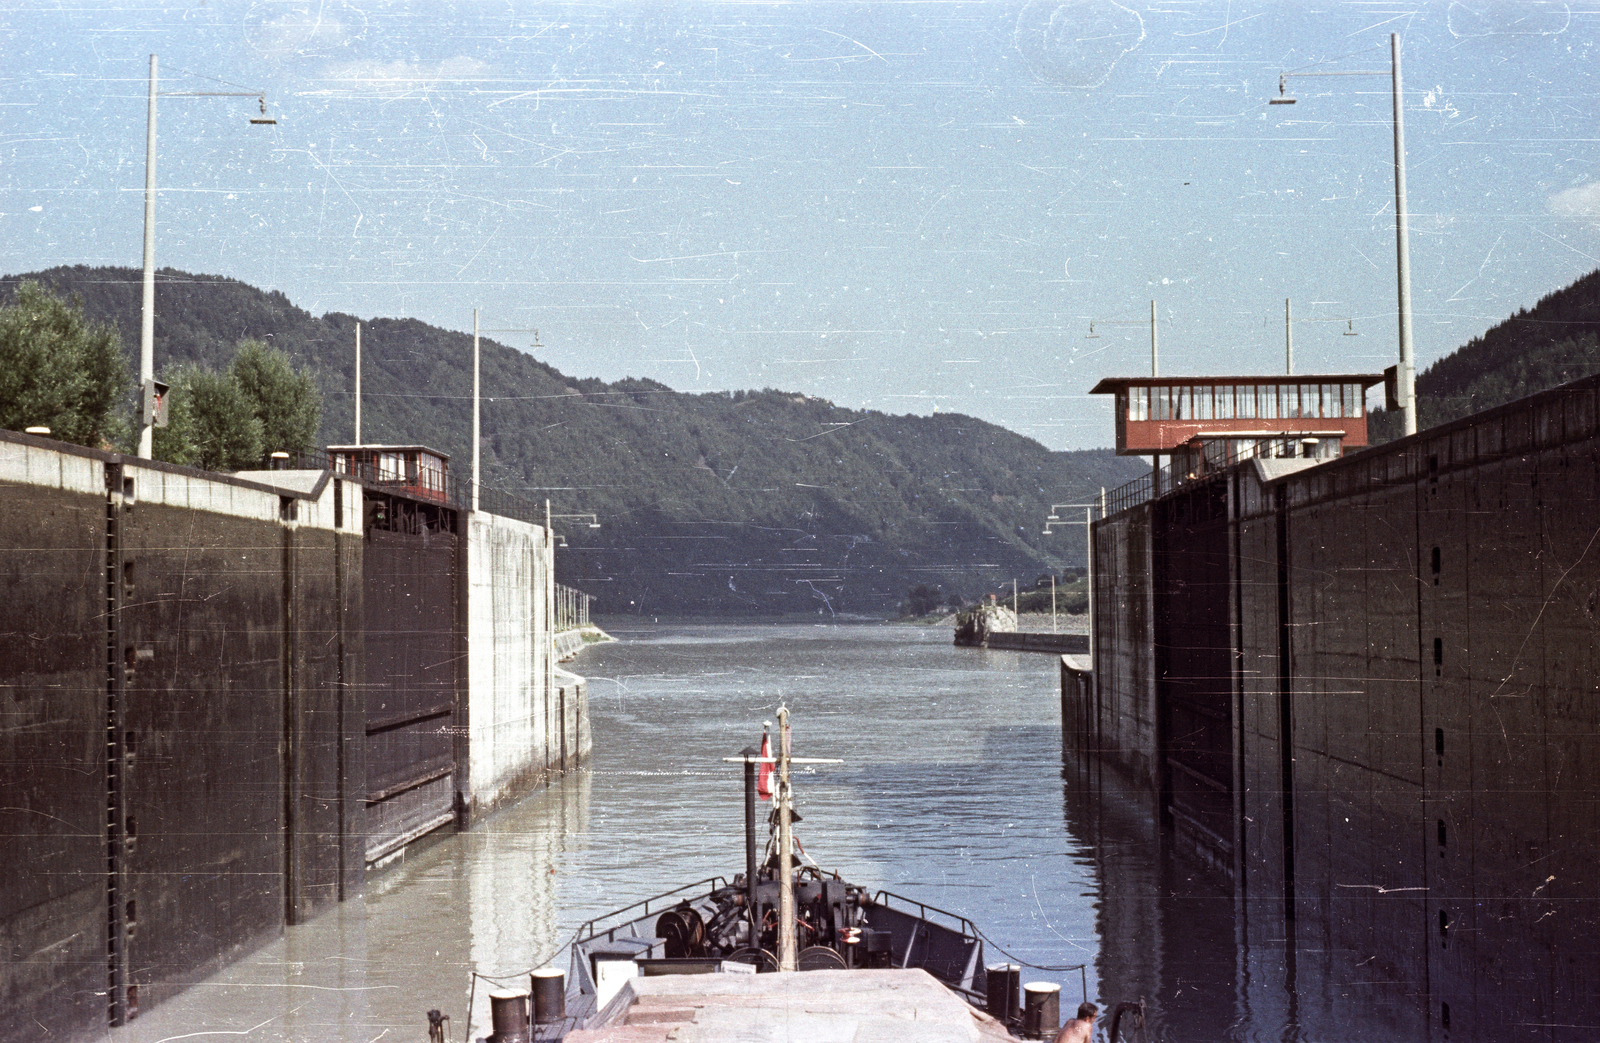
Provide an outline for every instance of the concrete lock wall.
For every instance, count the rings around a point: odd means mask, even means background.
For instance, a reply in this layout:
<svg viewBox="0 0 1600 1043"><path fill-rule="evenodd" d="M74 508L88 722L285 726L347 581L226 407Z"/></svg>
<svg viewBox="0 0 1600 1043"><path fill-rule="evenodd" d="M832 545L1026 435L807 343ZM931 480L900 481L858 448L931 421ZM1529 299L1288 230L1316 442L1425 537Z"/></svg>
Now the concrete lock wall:
<svg viewBox="0 0 1600 1043"><path fill-rule="evenodd" d="M1095 589L1092 661L1095 675L1093 715L1099 752L1153 790L1156 786L1156 760L1154 664L1150 652L1153 646L1151 519L1149 505L1142 505L1096 524L1093 529Z"/></svg>
<svg viewBox="0 0 1600 1043"><path fill-rule="evenodd" d="M107 490L101 461L0 440L0 578L0 685L0 836L5 837L4 871L0 873L0 1039L73 1038L105 1025L107 976L105 744L108 658L105 619Z"/></svg>
<svg viewBox="0 0 1600 1043"><path fill-rule="evenodd" d="M0 702L0 829L10 848L0 880L0 1041L94 1038L333 902L361 894L372 829L368 702L385 698L367 683L367 559L368 522L362 487L322 471L212 474L0 431ZM444 641L468 651L467 713L447 716L462 823L576 763L591 747L583 680L550 662L551 553L539 527L478 513L468 527L464 616L446 618Z"/></svg>
<svg viewBox="0 0 1600 1043"><path fill-rule="evenodd" d="M554 590L553 553L543 527L481 512L469 515L467 552L470 770L470 804L474 814L486 813L572 765L588 751L588 726L582 679L555 666L548 634Z"/></svg>
<svg viewBox="0 0 1600 1043"><path fill-rule="evenodd" d="M0 1040L94 1037L345 893L360 880L359 764L344 756L354 744L346 695L360 677L360 649L348 626L359 615L360 513L340 510L348 490L325 475L311 487L290 488L134 460L0 431L0 559L8 593L0 607L0 669L8 710L0 725L0 823L18 856L0 878L0 929L9 957L0 972Z"/></svg>
<svg viewBox="0 0 1600 1043"><path fill-rule="evenodd" d="M1228 671L1234 697L1217 750L1234 758L1232 864L1247 977L1262 994L1239 999L1258 1010L1278 1007L1285 974L1308 983L1293 999L1303 1031L1336 1035L1353 1001L1404 1039L1566 1038L1557 1027L1600 1024L1600 829L1600 520L1600 379L1592 378L1391 444L1305 470L1246 464L1214 479L1228 499ZM1161 703L1171 679L1146 680L1160 650L1134 636L1147 629L1136 562L1140 532L1161 512L1145 504L1096 525L1097 637L1093 701L1110 763L1122 765L1181 838L1167 762L1176 746L1160 729L1163 707L1144 713L1153 686ZM1150 613L1189 611L1157 584ZM1184 542L1158 531L1149 539L1182 556ZM1201 673L1223 673L1216 658L1199 657Z"/></svg>

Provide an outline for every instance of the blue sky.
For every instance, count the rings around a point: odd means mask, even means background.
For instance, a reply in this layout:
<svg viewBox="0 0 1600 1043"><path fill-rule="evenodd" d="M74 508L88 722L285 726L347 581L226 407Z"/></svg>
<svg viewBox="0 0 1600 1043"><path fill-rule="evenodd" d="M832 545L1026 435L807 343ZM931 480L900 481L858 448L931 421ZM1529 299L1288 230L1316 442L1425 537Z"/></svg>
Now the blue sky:
<svg viewBox="0 0 1600 1043"><path fill-rule="evenodd" d="M160 99L157 263L278 289L309 311L412 317L464 331L478 305L485 329L540 329L539 357L576 376L648 376L685 391L774 386L888 412L958 411L1003 424L1058 449L1107 445L1113 436L1106 402L1085 394L1100 376L1149 372L1149 300L1157 300L1164 373L1275 373L1283 366L1285 297L1301 320L1293 336L1299 371L1378 371L1393 361L1396 341L1389 32L1402 34L1418 368L1600 264L1600 118L1595 73L1600 4L1385 2L1247 4L1225 0L836 3L117 3L7 3L0 12L0 271L19 272L60 264L140 264L147 56L160 55L163 91L264 90L276 127L249 126L254 99L169 96ZM1385 75L1290 79L1296 106L1267 106L1282 71L1383 71ZM495 335L527 348L531 333Z"/></svg>

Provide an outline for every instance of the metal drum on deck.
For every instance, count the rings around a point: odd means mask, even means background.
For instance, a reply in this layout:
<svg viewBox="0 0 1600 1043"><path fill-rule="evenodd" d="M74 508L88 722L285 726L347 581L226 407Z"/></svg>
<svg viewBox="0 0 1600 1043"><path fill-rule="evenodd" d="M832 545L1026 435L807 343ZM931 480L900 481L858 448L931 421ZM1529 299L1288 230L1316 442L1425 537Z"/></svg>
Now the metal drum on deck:
<svg viewBox="0 0 1600 1043"><path fill-rule="evenodd" d="M998 1020L1008 1023L1017 1019L1019 1014L1020 966L1012 963L990 964L986 969L986 1012Z"/></svg>
<svg viewBox="0 0 1600 1043"><path fill-rule="evenodd" d="M1025 1038L1038 1039L1052 1039L1060 1028L1060 985L1052 982L1031 982L1024 985L1023 1033Z"/></svg>
<svg viewBox="0 0 1600 1043"><path fill-rule="evenodd" d="M565 1017L565 973L557 968L543 968L532 972L531 979L534 1023L545 1024L561 1020Z"/></svg>
<svg viewBox="0 0 1600 1043"><path fill-rule="evenodd" d="M529 992L508 990L490 992L491 1022L493 1031L489 1039L490 1043L529 1043Z"/></svg>

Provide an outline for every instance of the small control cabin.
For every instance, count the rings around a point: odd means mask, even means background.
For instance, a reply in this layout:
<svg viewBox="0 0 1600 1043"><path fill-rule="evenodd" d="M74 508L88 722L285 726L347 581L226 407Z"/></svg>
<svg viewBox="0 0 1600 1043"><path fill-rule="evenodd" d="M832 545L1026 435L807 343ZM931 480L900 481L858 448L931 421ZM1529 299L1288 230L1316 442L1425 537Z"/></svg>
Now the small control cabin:
<svg viewBox="0 0 1600 1043"><path fill-rule="evenodd" d="M369 486L410 497L442 503L448 503L448 456L425 446L360 445L356 446L329 446L328 451L334 471L360 479Z"/></svg>
<svg viewBox="0 0 1600 1043"><path fill-rule="evenodd" d="M1203 455L1205 459L1236 460L1254 456L1301 456L1322 459L1338 458L1347 449L1367 446L1366 389L1383 382L1383 374L1337 374L1327 375L1103 378L1090 394L1115 394L1116 452L1120 455Z"/></svg>

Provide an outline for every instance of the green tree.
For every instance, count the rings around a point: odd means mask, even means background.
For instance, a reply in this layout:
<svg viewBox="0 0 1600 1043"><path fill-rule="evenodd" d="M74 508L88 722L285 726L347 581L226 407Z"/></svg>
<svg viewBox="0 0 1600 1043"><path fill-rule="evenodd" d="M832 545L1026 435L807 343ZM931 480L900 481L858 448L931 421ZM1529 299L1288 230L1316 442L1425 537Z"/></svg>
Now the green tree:
<svg viewBox="0 0 1600 1043"><path fill-rule="evenodd" d="M186 365L169 372L166 379L171 386L168 411L168 427L154 430L153 454L156 459L210 470L229 471L259 467L263 456L262 425L234 377Z"/></svg>
<svg viewBox="0 0 1600 1043"><path fill-rule="evenodd" d="M943 599L941 592L935 587L925 584L917 584L909 589L902 605L904 613L908 616L919 617L931 614L938 609Z"/></svg>
<svg viewBox="0 0 1600 1043"><path fill-rule="evenodd" d="M260 423L263 449L267 452L282 451L297 453L316 447L321 409L321 396L312 378L307 374L295 370L287 354L254 339L241 341L231 368L231 374L251 413Z"/></svg>
<svg viewBox="0 0 1600 1043"><path fill-rule="evenodd" d="M30 426L49 426L55 439L98 448L119 433L120 424L114 413L130 386L115 326L85 321L79 299L64 300L32 281L18 285L12 303L0 309L0 428L20 430Z"/></svg>

